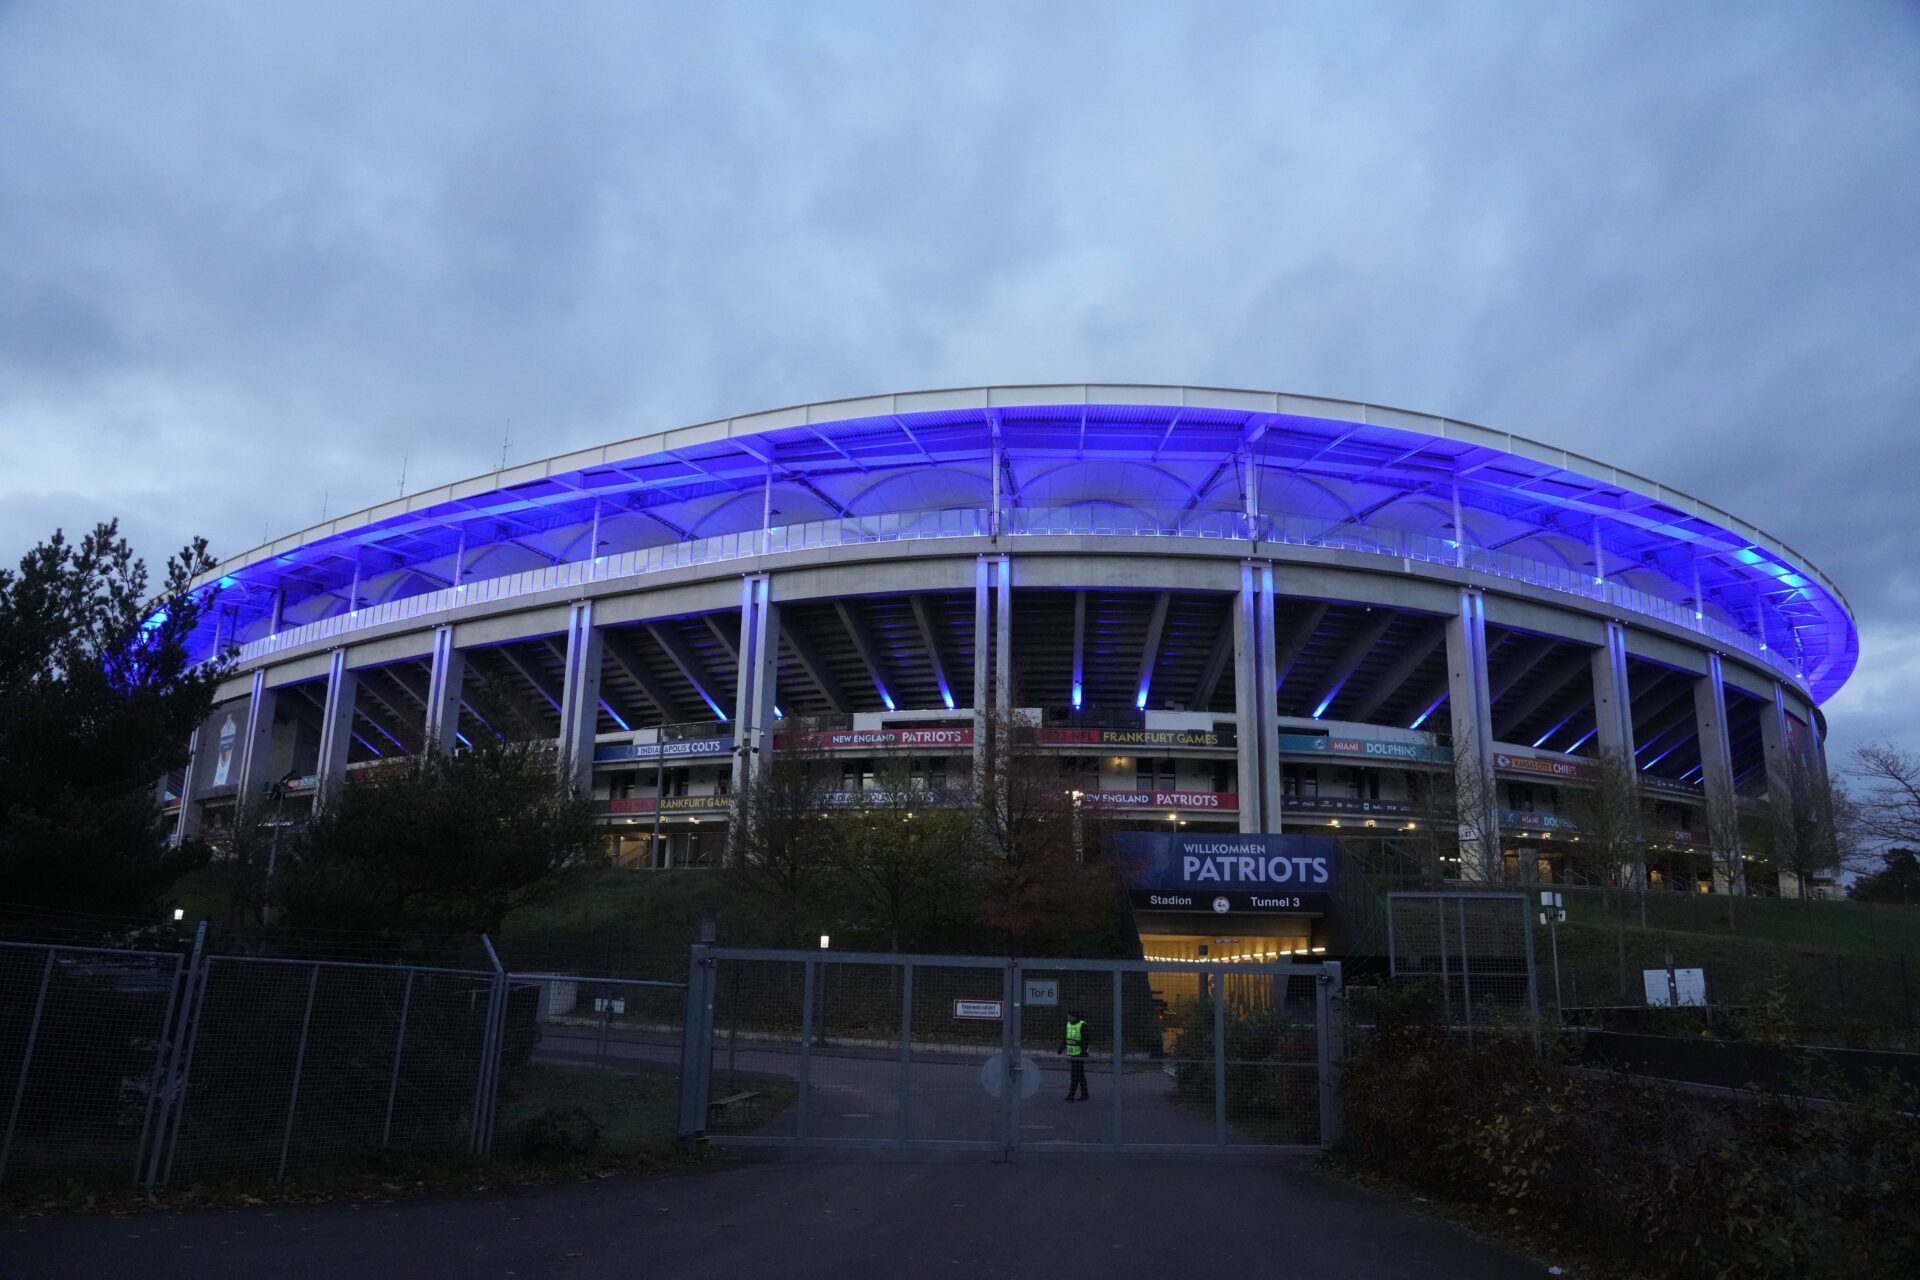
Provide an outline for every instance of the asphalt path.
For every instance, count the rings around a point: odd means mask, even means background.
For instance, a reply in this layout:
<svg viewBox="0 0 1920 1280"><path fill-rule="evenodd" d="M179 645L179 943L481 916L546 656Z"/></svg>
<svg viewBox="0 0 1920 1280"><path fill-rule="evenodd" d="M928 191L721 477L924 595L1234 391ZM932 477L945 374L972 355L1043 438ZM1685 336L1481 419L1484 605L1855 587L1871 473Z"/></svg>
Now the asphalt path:
<svg viewBox="0 0 1920 1280"><path fill-rule="evenodd" d="M142 1280L222 1280L227 1277L431 1277L435 1280L510 1277L844 1280L868 1276L1006 1278L1268 1276L1299 1280L1387 1277L1488 1280L1546 1275L1546 1265L1507 1253L1410 1207L1321 1175L1302 1162L1155 1158L925 1159L863 1160L811 1157L722 1162L675 1176L611 1178L541 1191L392 1204L274 1207L62 1216L0 1222L0 1276L13 1280L138 1276Z"/></svg>

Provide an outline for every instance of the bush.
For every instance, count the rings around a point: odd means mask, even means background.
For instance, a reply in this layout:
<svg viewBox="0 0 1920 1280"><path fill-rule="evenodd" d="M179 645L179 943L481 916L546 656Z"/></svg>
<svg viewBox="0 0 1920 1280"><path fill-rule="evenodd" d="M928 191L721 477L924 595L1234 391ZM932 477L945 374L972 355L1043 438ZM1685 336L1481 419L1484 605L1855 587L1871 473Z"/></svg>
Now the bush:
<svg viewBox="0 0 1920 1280"><path fill-rule="evenodd" d="M1226 1049L1226 1108L1228 1121L1246 1138L1265 1143L1317 1144L1321 1141L1316 1033L1313 1027L1294 1024L1281 1012L1268 1008L1243 1008L1229 1004L1223 1014ZM1174 1019L1175 1033L1171 1055L1174 1068L1175 1098L1193 1108L1211 1114L1215 1106L1214 1011L1211 999L1182 1002Z"/></svg>
<svg viewBox="0 0 1920 1280"><path fill-rule="evenodd" d="M1348 1134L1352 1153L1361 1163L1436 1196L1544 1224L1600 1252L1631 1252L1670 1274L1689 1276L1909 1277L1920 1272L1920 1097L1890 1082L1850 1094L1836 1107L1808 1107L1775 1096L1712 1101L1669 1089L1570 1072L1551 1054L1537 1054L1524 1036L1498 1031L1473 1047L1463 1046L1422 1013L1418 1001L1396 993L1377 1001L1374 1029L1356 1044L1348 1075Z"/></svg>

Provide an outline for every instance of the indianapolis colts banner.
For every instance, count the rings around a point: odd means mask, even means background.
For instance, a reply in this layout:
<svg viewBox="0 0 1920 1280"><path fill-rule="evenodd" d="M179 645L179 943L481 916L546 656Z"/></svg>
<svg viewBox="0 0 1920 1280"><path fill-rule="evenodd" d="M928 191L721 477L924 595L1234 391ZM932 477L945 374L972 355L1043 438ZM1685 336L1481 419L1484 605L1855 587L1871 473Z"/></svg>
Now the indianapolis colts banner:
<svg viewBox="0 0 1920 1280"><path fill-rule="evenodd" d="M1126 832L1116 834L1115 853L1127 879L1136 908L1173 911L1287 913L1323 913L1335 885L1336 851L1332 837L1224 834L1183 835L1158 832Z"/></svg>

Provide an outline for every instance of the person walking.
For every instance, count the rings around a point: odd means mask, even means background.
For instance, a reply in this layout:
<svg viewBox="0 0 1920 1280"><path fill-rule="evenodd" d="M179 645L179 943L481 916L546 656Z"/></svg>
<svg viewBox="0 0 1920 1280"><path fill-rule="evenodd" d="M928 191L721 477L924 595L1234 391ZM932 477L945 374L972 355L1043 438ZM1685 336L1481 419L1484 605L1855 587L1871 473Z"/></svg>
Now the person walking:
<svg viewBox="0 0 1920 1280"><path fill-rule="evenodd" d="M1087 1046L1086 1022L1079 1011L1073 1010L1068 1013L1061 1052L1067 1057L1070 1069L1069 1089L1065 1101L1070 1102L1077 1100L1090 1100L1085 1069Z"/></svg>

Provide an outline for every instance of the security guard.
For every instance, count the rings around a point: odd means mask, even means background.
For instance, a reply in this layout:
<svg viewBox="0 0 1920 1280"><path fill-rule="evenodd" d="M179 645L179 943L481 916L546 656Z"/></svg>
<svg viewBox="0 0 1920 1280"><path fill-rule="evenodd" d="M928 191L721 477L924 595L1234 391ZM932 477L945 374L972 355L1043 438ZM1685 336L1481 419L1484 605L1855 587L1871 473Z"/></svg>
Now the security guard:
<svg viewBox="0 0 1920 1280"><path fill-rule="evenodd" d="M1082 1100L1090 1100L1085 1070L1087 1047L1087 1034L1086 1023L1080 1011L1071 1010L1065 1025L1064 1039L1061 1052L1067 1056L1070 1068L1070 1081L1066 1101Z"/></svg>

